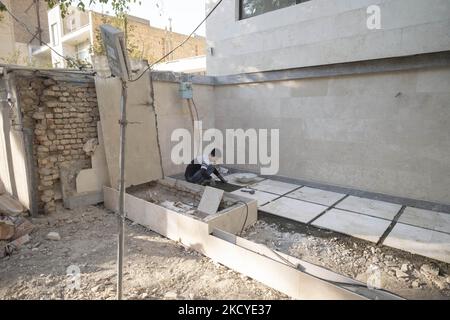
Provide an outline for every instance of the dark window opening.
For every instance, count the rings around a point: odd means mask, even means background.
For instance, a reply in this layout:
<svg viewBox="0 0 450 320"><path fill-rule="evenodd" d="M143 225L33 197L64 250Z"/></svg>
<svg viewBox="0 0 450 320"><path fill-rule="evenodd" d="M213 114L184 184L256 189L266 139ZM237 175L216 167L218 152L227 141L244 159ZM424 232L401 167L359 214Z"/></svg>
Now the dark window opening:
<svg viewBox="0 0 450 320"><path fill-rule="evenodd" d="M244 19L259 15L267 12L272 11L294 5L309 1L311 0L239 0L239 19Z"/></svg>

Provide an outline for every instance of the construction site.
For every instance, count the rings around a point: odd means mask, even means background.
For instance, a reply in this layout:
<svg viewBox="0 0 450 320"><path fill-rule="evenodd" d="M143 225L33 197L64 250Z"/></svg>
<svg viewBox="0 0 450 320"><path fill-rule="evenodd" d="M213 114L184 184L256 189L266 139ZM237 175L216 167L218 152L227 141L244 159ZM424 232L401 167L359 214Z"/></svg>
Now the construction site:
<svg viewBox="0 0 450 320"><path fill-rule="evenodd" d="M450 68L450 0L410 1L407 11L399 9L405 0L371 1L355 0L323 7L321 0L293 1L292 6L264 11L248 11L248 1L206 1L206 74L195 74L153 70L153 63L128 57L123 31L106 24L99 26L106 55L96 57L91 70L48 68L0 64L0 299L203 300L405 300L450 300ZM381 28L369 28L367 17L372 1L381 11ZM303 29L295 38L289 34ZM274 16L267 24L266 14Z"/></svg>

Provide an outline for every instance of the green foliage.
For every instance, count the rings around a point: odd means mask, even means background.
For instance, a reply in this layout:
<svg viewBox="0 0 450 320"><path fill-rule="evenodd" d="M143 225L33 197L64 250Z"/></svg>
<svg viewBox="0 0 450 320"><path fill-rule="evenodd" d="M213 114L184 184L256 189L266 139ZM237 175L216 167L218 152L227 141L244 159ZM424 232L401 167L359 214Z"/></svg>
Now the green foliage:
<svg viewBox="0 0 450 320"><path fill-rule="evenodd" d="M137 3L141 4L141 0L45 0L50 8L57 6L61 7L60 8L62 17L64 17L68 14L68 10L70 6L75 6L84 12L87 4L89 6L93 4L98 3L106 4L110 3L114 11L116 16L119 17L124 16L127 11L129 11L129 3Z"/></svg>

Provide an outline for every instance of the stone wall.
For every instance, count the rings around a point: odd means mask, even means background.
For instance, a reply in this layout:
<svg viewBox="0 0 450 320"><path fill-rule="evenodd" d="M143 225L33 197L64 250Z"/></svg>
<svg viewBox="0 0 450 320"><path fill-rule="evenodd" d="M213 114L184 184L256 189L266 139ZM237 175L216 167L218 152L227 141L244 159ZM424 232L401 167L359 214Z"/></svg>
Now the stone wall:
<svg viewBox="0 0 450 320"><path fill-rule="evenodd" d="M89 81L63 81L40 77L17 77L16 84L19 103L23 114L23 126L34 130L34 136L33 149L36 168L36 175L39 209L49 214L55 210L55 200L61 199L60 167L64 164L69 165L75 164L83 168L90 168L90 157L83 150L84 145L90 138L97 138L97 122L99 118L95 88L93 80Z"/></svg>

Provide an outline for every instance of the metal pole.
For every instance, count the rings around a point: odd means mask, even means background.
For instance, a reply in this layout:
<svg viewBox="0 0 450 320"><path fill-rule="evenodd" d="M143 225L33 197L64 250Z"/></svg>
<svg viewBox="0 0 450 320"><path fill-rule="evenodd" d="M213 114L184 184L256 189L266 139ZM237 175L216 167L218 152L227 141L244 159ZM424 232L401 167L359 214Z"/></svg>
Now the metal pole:
<svg viewBox="0 0 450 320"><path fill-rule="evenodd" d="M38 30L38 37L40 46L44 45L43 44L42 37L42 33L40 17L40 13L39 2L41 0L35 0L35 4L37 20Z"/></svg>
<svg viewBox="0 0 450 320"><path fill-rule="evenodd" d="M118 223L119 227L118 238L117 269L117 299L120 300L122 299L122 287L123 265L124 239L124 229L125 219L124 206L125 184L125 153L126 131L127 120L126 119L126 104L127 96L126 85L126 81L122 80L121 109L121 119L119 120L120 128L120 154L119 163L120 175L119 198L119 206Z"/></svg>

